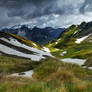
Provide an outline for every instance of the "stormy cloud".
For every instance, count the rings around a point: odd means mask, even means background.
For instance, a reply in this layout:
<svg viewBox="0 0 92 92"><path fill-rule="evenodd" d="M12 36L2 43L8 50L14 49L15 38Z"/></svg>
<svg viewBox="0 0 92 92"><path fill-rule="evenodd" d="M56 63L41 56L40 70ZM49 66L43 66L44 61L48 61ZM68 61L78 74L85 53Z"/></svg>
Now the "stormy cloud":
<svg viewBox="0 0 92 92"><path fill-rule="evenodd" d="M72 24L77 24L82 22L83 21L92 21L92 0L0 0L0 27L10 26L14 25L23 24L29 24L31 26L35 26L44 27L48 26L59 27L66 27Z"/></svg>

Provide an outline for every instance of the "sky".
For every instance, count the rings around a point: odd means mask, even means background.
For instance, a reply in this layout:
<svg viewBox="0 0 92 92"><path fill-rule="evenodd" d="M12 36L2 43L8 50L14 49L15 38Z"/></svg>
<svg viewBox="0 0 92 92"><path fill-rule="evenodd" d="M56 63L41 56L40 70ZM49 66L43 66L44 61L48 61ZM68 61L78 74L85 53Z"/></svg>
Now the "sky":
<svg viewBox="0 0 92 92"><path fill-rule="evenodd" d="M84 21L88 22L91 21L92 21L92 0L0 0L0 28L22 24L29 24L31 28L32 27L34 26L43 27L67 27L73 24L79 24Z"/></svg>

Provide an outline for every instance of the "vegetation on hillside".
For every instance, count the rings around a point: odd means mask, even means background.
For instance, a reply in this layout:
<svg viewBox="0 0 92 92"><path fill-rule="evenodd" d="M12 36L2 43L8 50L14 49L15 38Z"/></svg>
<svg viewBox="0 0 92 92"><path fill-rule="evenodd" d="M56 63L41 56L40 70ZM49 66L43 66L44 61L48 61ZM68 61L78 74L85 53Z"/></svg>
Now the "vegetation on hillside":
<svg viewBox="0 0 92 92"><path fill-rule="evenodd" d="M88 24L84 22L82 23L80 24L82 25L75 26L77 25L73 25L67 29L62 33L58 39L53 42L52 42L46 46L51 49L53 48L54 49L58 49L57 51L53 52L52 51L53 55L54 55L58 57L59 58L75 58L88 59L91 55L92 57L92 35L90 35L87 39L83 40L80 44L77 44L75 41L79 38L81 38L88 35L88 33L91 33L91 26L88 26ZM62 51L67 51L67 54L62 57L61 55L60 57L60 53L62 53ZM83 36L82 33L86 34ZM85 27L85 26L88 28L87 30Z"/></svg>
<svg viewBox="0 0 92 92"><path fill-rule="evenodd" d="M92 90L92 71L86 70L75 64L72 64L64 63L56 59L51 58L47 58L49 59L43 60L41 61L40 65L39 65L35 67L34 68L34 73L32 78L18 77L4 76L6 75L0 76L0 92L91 92ZM20 58L18 62L18 58L17 61L13 58L16 62L17 64L21 63ZM13 65L14 61L11 61L8 63L7 61L7 64L11 63L12 63ZM9 59L11 60L11 58L7 58ZM0 64L1 66L1 62Z"/></svg>

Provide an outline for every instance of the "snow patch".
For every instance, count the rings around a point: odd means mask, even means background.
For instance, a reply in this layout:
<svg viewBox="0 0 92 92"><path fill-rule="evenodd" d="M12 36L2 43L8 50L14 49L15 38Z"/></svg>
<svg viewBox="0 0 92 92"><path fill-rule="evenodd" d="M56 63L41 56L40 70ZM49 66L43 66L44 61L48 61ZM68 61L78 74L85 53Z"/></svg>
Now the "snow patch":
<svg viewBox="0 0 92 92"><path fill-rule="evenodd" d="M34 72L35 71L32 70L28 71L20 73L15 73L10 75L10 76L23 77L27 77L32 78L32 76Z"/></svg>
<svg viewBox="0 0 92 92"><path fill-rule="evenodd" d="M21 47L30 51L32 51L38 53L37 55L24 54L24 53L14 50L13 49L3 45L0 45L0 51L4 52L3 52L8 54L16 55L16 56L22 56L22 57L30 58L31 60L38 61L44 58L43 56L51 56L52 57L51 53L51 54L49 49L44 47L44 49L45 51L38 50L37 48L29 47L29 46L27 46L27 45L23 44L18 41L16 39L13 38L11 38L9 40L5 38L0 38L2 40L6 42L15 46L14 46ZM46 52L45 52L46 51Z"/></svg>
<svg viewBox="0 0 92 92"><path fill-rule="evenodd" d="M92 70L92 67L86 67L90 70Z"/></svg>
<svg viewBox="0 0 92 92"><path fill-rule="evenodd" d="M61 39L58 39L59 42Z"/></svg>
<svg viewBox="0 0 92 92"><path fill-rule="evenodd" d="M64 58L66 59L61 59L62 62L70 63L77 64L81 66L82 65L87 61L83 59L76 59L68 58Z"/></svg>
<svg viewBox="0 0 92 92"><path fill-rule="evenodd" d="M34 43L31 43L35 46L38 46Z"/></svg>
<svg viewBox="0 0 92 92"><path fill-rule="evenodd" d="M92 70L92 67L83 66L84 69L87 69Z"/></svg>
<svg viewBox="0 0 92 92"><path fill-rule="evenodd" d="M88 35L83 37L76 40L75 43L79 44L90 36L91 34Z"/></svg>
<svg viewBox="0 0 92 92"><path fill-rule="evenodd" d="M68 51L65 51L63 52L59 55L63 56L68 53L66 52Z"/></svg>
<svg viewBox="0 0 92 92"><path fill-rule="evenodd" d="M50 52L49 48L43 47L44 51L49 52Z"/></svg>
<svg viewBox="0 0 92 92"><path fill-rule="evenodd" d="M58 43L59 42L56 42L56 46Z"/></svg>
<svg viewBox="0 0 92 92"><path fill-rule="evenodd" d="M79 31L75 31L74 34L75 34Z"/></svg>
<svg viewBox="0 0 92 92"><path fill-rule="evenodd" d="M33 55L32 53L32 55L23 53L15 50L6 46L5 46L1 44L0 45L0 51L7 54L14 55L22 57L28 58L34 61L40 61L40 60L45 58L45 56L44 58L42 54Z"/></svg>
<svg viewBox="0 0 92 92"><path fill-rule="evenodd" d="M55 48L56 51L60 50L56 48Z"/></svg>

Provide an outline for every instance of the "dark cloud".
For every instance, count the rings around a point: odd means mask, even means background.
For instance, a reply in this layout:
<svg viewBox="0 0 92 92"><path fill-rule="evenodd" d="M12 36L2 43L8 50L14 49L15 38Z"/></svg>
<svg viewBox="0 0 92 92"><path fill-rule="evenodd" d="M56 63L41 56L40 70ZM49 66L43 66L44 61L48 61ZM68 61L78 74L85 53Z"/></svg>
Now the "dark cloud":
<svg viewBox="0 0 92 92"><path fill-rule="evenodd" d="M13 5L11 9L11 7L8 9L12 11L9 11L8 15L12 17L16 16L20 16L24 18L24 19L28 19L38 17L45 15L46 15L57 12L56 8L57 9L55 6L56 6L55 3L57 1L53 0L49 1L50 0L37 0L39 1L35 0L26 0L28 1L24 0L23 1L23 2L20 1L17 5L16 3L16 7L14 6Z"/></svg>
<svg viewBox="0 0 92 92"><path fill-rule="evenodd" d="M53 21L54 24L53 25L55 26L59 23L63 24L62 23L66 26L66 24L72 23L74 23L71 21L73 21L72 19L64 20L62 19L66 19L70 16L73 15L74 18L77 14L78 16L87 12L92 12L92 0L0 0L0 27L11 25L14 25L27 22L30 22L32 26L32 22L35 26L36 25L42 24L45 25L49 26L48 25L52 26L52 24L51 24L53 19L54 20L56 21L57 20L53 18L56 18L57 18L58 23L56 23ZM56 17L55 16L53 17L53 15L61 15L58 18ZM85 15L86 19L83 19L83 21L86 20L88 15ZM45 16L46 16L45 18L47 19L45 19L41 18ZM69 23L66 22L69 20L70 20ZM48 18L48 19L46 18L47 16ZM60 20L61 22L58 21ZM39 22L40 20L40 24Z"/></svg>

